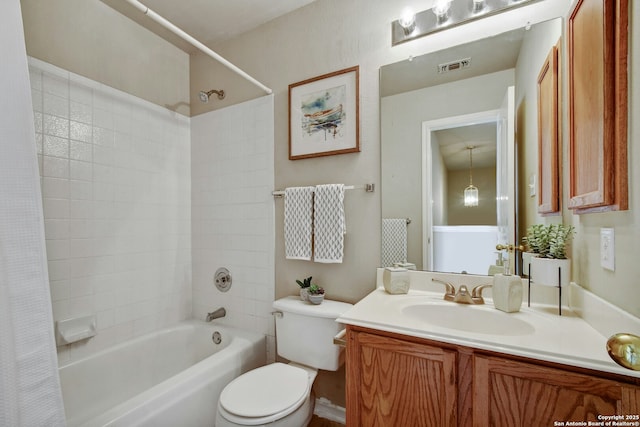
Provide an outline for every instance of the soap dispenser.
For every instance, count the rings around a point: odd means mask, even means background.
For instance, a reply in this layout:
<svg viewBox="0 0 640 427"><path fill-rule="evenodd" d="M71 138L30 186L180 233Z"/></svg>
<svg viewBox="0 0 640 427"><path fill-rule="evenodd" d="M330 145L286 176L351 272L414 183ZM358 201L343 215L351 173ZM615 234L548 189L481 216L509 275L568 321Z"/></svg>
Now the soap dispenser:
<svg viewBox="0 0 640 427"><path fill-rule="evenodd" d="M511 274L509 260L504 260L504 273L494 275L492 290L492 296L494 305L496 309L509 313L515 312L519 311L522 303L523 295L523 290L522 281L519 276Z"/></svg>
<svg viewBox="0 0 640 427"><path fill-rule="evenodd" d="M490 265L488 273L488 275L493 276L496 274L505 272L504 271L504 265L503 256L502 252L496 252L497 256L497 259L494 265Z"/></svg>

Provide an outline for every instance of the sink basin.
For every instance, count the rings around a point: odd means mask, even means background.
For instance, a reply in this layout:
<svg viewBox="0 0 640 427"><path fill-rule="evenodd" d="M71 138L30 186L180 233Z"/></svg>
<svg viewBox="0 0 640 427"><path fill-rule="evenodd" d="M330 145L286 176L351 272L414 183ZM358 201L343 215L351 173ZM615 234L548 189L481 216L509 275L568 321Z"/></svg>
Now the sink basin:
<svg viewBox="0 0 640 427"><path fill-rule="evenodd" d="M517 318L512 314L505 313L491 308L450 303L442 304L415 304L407 306L402 309L403 314L417 321L439 327L482 334L515 336L516 335L527 335L535 332L534 326L525 321Z"/></svg>

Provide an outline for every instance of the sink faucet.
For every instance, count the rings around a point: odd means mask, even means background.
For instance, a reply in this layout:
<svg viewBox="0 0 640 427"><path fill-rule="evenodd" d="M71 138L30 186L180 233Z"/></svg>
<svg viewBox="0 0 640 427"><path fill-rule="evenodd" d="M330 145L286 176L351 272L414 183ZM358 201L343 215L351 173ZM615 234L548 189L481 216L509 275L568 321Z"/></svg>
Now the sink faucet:
<svg viewBox="0 0 640 427"><path fill-rule="evenodd" d="M224 307L221 307L214 311L207 314L206 321L210 322L215 319L223 317L226 315L226 311Z"/></svg>
<svg viewBox="0 0 640 427"><path fill-rule="evenodd" d="M462 304L474 304L474 302L470 294L466 285L460 285L460 286L454 298L454 302Z"/></svg>
<svg viewBox="0 0 640 427"><path fill-rule="evenodd" d="M437 282L445 285L446 289L444 297L444 300L464 304L484 304L484 300L482 296L482 290L493 285L489 283L476 286L470 293L466 285L460 285L460 286L457 292L452 284L432 277L432 282Z"/></svg>

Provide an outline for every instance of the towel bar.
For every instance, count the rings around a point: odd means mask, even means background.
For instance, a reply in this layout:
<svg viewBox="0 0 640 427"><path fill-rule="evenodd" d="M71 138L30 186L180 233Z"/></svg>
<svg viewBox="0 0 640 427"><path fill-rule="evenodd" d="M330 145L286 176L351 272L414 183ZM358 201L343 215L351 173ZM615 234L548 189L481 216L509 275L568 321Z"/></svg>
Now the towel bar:
<svg viewBox="0 0 640 427"><path fill-rule="evenodd" d="M374 192L375 190L375 184L373 183L367 183L369 184L359 185L349 185L344 187L345 190L362 189L363 189L367 192ZM285 191L283 190L277 190L272 192L272 195L276 198L284 198Z"/></svg>

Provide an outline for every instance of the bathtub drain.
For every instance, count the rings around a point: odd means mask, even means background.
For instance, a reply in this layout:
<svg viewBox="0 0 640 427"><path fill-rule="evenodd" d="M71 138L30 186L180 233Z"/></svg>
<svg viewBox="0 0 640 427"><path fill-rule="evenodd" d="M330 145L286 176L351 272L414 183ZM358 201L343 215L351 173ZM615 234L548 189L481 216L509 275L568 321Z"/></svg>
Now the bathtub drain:
<svg viewBox="0 0 640 427"><path fill-rule="evenodd" d="M221 334L217 331L215 331L212 335L212 339L215 344L220 344L222 340L222 338Z"/></svg>

